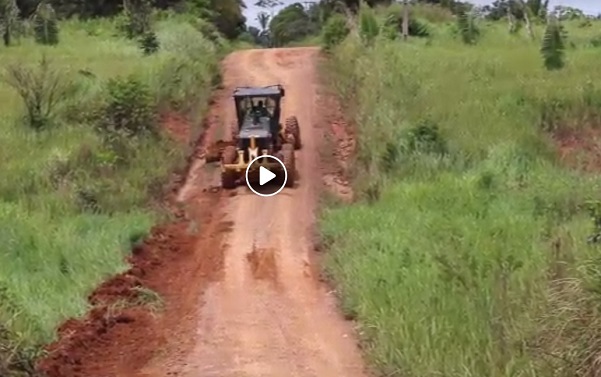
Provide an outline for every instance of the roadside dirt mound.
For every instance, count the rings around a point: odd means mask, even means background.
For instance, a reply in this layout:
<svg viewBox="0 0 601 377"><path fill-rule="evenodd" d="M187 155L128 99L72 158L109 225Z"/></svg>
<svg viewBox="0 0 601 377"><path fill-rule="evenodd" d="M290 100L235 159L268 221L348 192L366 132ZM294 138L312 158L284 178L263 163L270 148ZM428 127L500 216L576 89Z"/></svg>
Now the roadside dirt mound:
<svg viewBox="0 0 601 377"><path fill-rule="evenodd" d="M172 224L154 227L149 237L140 245L134 248L129 261L132 267L127 271L101 284L89 297L89 303L95 307L82 319L70 319L59 328L59 340L46 348L50 355L39 363L38 370L50 377L98 376L97 371L107 372L107 360L117 359L126 355L132 365L143 363L150 357L161 341L162 334L156 331L156 319L146 307L132 306L139 294L135 288L146 287L165 294L164 284L168 282L164 277L169 271L169 265L176 265L176 260L184 257L193 251L197 238L188 232L189 222L185 220ZM125 308L114 309L120 303L124 304Z"/></svg>
<svg viewBox="0 0 601 377"><path fill-rule="evenodd" d="M352 175L351 167L356 150L356 138L353 125L345 118L344 113L334 93L331 93L328 89L323 88L322 102L321 103L322 111L329 127L326 134L329 138L328 142L324 144L324 150L322 153L323 164L325 168L323 176L323 182L327 189L337 197L346 202L351 202L354 198L354 193L350 182Z"/></svg>

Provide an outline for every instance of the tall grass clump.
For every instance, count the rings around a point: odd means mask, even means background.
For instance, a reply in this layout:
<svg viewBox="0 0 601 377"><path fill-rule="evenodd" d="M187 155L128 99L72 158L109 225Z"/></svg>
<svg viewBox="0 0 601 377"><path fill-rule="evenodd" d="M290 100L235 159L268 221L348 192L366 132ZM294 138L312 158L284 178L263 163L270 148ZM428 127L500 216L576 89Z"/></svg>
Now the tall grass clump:
<svg viewBox="0 0 601 377"><path fill-rule="evenodd" d="M359 17L359 34L363 42L368 46L372 45L380 32L380 26L376 17L375 11L364 3L362 3L361 6L358 17Z"/></svg>
<svg viewBox="0 0 601 377"><path fill-rule="evenodd" d="M359 322L365 351L384 376L591 376L596 367L600 341L597 292L599 263L597 242L598 223L588 201L599 200L599 176L570 169L558 160L552 140L560 129L576 132L599 124L600 73L596 68L596 57L588 43L587 31L569 29L583 42L578 49L570 51L569 65L551 75L542 64L538 49L524 36L509 35L505 24L483 26L477 45L466 45L449 30L449 24L432 26L434 38L425 43L414 37L405 43L379 38L369 50L357 36L350 36L332 51L328 75L355 127L358 148L354 170L357 202L351 206L333 205L323 211L319 225L328 248L327 271L338 287L345 312Z"/></svg>
<svg viewBox="0 0 601 377"><path fill-rule="evenodd" d="M2 162L2 179L0 183L0 237L4 246L0 258L0 375L10 375L30 368L43 345L54 339L56 327L67 318L84 314L88 307L86 297L99 282L126 268L124 258L129 253L132 239L146 233L152 225L166 215L159 205L170 173L183 166L189 145L181 145L162 126L162 117L174 115L190 119L187 143L199 135L203 112L211 90L219 82L218 65L220 50L183 17L171 16L156 22L153 27L161 48L149 55L141 51L137 40L119 37L119 20L60 21L61 39L51 46L38 46L34 38L25 38L17 45L0 50L0 68L4 84L0 88L0 158ZM70 69L58 69L66 64Z"/></svg>

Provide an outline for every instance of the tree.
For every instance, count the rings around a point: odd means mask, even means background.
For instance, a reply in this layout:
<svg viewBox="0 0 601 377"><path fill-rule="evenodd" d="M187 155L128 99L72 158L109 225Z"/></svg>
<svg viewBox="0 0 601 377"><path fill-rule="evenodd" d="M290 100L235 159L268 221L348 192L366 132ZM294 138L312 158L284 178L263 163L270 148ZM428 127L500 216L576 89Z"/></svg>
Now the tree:
<svg viewBox="0 0 601 377"><path fill-rule="evenodd" d="M314 33L318 30L318 26L312 22L309 16L305 11L303 6L299 3L294 3L281 10L271 21L269 29L273 44L276 46L280 46L303 38Z"/></svg>
<svg viewBox="0 0 601 377"><path fill-rule="evenodd" d="M149 32L151 27L151 15L152 9L148 0L123 0L123 7L127 20L124 26L127 37L132 38L142 36Z"/></svg>
<svg viewBox="0 0 601 377"><path fill-rule="evenodd" d="M18 23L19 10L15 1L16 0L0 0L0 34L2 34L3 40L5 46L10 46L11 44L13 34L17 21Z"/></svg>
<svg viewBox="0 0 601 377"><path fill-rule="evenodd" d="M409 5L408 0L404 0L403 5L402 29L402 33L404 41L405 39L406 41L409 35L409 13L410 15L409 9Z"/></svg>
<svg viewBox="0 0 601 377"><path fill-rule="evenodd" d="M524 21L529 35L532 40L536 39L535 38L534 33L532 26L531 19L537 16L533 9L538 9L528 5L532 1L525 2L522 0L517 0L519 5L522 7L522 12ZM534 0L539 3L540 3L540 0Z"/></svg>
<svg viewBox="0 0 601 377"><path fill-rule="evenodd" d="M581 19L585 17L584 12L581 10L573 7L565 6L556 6L553 11L554 16L560 21L569 20Z"/></svg>
<svg viewBox="0 0 601 377"><path fill-rule="evenodd" d="M256 20L258 21L261 28L261 31L264 32L267 30L269 24L270 16L268 13L264 12L260 12L257 16Z"/></svg>
<svg viewBox="0 0 601 377"><path fill-rule="evenodd" d="M211 20L222 34L229 39L234 39L244 31L245 29L246 18L244 16L242 11L245 7L243 0L210 0L210 9L214 12Z"/></svg>
<svg viewBox="0 0 601 377"><path fill-rule="evenodd" d="M258 0L254 5L259 7L266 8L274 8L278 6L284 5L284 2L280 0Z"/></svg>
<svg viewBox="0 0 601 377"><path fill-rule="evenodd" d="M59 35L58 22L56 14L51 4L43 0L37 7L34 17L34 25L35 39L37 43L48 45L54 45L58 43Z"/></svg>
<svg viewBox="0 0 601 377"><path fill-rule="evenodd" d="M328 51L332 50L334 47L338 45L346 38L350 31L346 21L345 17L339 14L336 14L329 18L324 26L323 39L325 50Z"/></svg>
<svg viewBox="0 0 601 377"><path fill-rule="evenodd" d="M515 19L524 19L527 11L529 18L543 19L546 17L549 1L547 0L495 0L492 5L488 5L482 8L487 14L487 18L493 20L499 20L507 16L509 11Z"/></svg>
<svg viewBox="0 0 601 377"><path fill-rule="evenodd" d="M253 26L249 26L247 29L247 32L252 36L255 41L258 41L259 38L261 33L261 30Z"/></svg>

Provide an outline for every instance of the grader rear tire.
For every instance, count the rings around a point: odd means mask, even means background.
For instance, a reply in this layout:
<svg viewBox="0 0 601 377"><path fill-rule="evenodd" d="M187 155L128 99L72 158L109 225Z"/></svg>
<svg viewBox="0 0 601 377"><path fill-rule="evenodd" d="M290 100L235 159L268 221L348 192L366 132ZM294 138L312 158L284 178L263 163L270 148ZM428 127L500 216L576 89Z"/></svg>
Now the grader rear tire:
<svg viewBox="0 0 601 377"><path fill-rule="evenodd" d="M282 162L283 162L287 172L287 178L285 186L290 188L294 186L296 174L295 160L294 147L292 144L287 143L282 146L281 154L282 158Z"/></svg>
<svg viewBox="0 0 601 377"><path fill-rule="evenodd" d="M292 142L294 149L301 149L302 145L301 140L300 129L298 120L296 116L293 116L286 119L285 126L285 133L294 137L293 141L289 140L286 142Z"/></svg>
<svg viewBox="0 0 601 377"><path fill-rule="evenodd" d="M221 172L221 184L224 189L234 189L236 186L237 175L235 171L230 171L226 170ZM236 147L232 146L226 146L223 151L221 160L222 164L232 164L236 162L237 154Z"/></svg>

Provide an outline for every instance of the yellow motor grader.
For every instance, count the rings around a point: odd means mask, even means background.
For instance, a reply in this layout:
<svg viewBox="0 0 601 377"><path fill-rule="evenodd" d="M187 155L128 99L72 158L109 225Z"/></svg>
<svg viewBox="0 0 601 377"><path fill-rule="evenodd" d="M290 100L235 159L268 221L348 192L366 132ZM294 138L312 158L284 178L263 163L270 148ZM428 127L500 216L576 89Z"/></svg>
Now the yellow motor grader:
<svg viewBox="0 0 601 377"><path fill-rule="evenodd" d="M296 116L288 117L282 126L280 122L281 110L281 100L285 95L285 90L280 84L263 87L237 87L233 94L237 117L237 130L233 138L234 145L227 145L221 154L221 178L222 188L231 189L236 187L240 178L245 178L248 164L261 155L272 155L281 160L285 166L287 171L286 187L293 187L295 178L295 158L294 151L301 148L300 129ZM275 173L282 170L282 166L272 159L262 158L252 165L248 173L250 181L256 178L261 165Z"/></svg>

